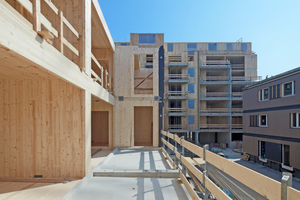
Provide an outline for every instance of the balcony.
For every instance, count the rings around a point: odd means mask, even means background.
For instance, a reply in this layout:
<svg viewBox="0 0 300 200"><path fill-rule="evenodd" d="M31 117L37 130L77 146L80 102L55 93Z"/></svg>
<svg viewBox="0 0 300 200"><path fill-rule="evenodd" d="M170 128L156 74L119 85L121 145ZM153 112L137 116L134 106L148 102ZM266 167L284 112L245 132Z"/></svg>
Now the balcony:
<svg viewBox="0 0 300 200"><path fill-rule="evenodd" d="M200 76L199 82L206 83L223 83L221 82L225 83L224 82L228 84L228 83L230 80L230 76Z"/></svg>
<svg viewBox="0 0 300 200"><path fill-rule="evenodd" d="M200 98L206 98L211 99L220 98L224 99L225 97L226 99L230 98L230 92L208 92L204 93L202 91L200 94Z"/></svg>
<svg viewBox="0 0 300 200"><path fill-rule="evenodd" d="M200 61L200 65L199 67L203 69L211 69L226 68L230 68L230 61L228 60L208 60L204 61Z"/></svg>
<svg viewBox="0 0 300 200"><path fill-rule="evenodd" d="M167 76L166 74L165 81L167 83L188 83L189 81L189 75L187 74L168 74Z"/></svg>
<svg viewBox="0 0 300 200"><path fill-rule="evenodd" d="M49 66L55 66L50 71L74 84L79 83L78 79L84 79L86 82L86 77L77 77L80 68L80 76L88 75L89 79L93 80L109 92L112 93L112 75L108 72L109 67L102 64L99 60L98 54L92 55L92 53L87 51L91 51L91 49L86 50L86 43L92 42L93 48L105 50L109 51L114 50L114 44L108 41L103 42L104 44L97 42L89 37L83 37L85 24L80 23L69 15L62 11L70 9L70 4L61 4L58 6L53 1L45 0L23 0L21 1L1 1L1 5L6 11L2 14L12 13L10 20L16 18L19 22L20 26L15 27L15 33L22 32L22 36L24 44L19 44L27 47L29 42L31 46L31 51L25 48L27 52L23 56L27 58L34 53L37 58L34 62L38 63L38 59L43 60L41 66L49 70ZM102 37L108 33L93 30L105 25L101 20L97 9L99 5L92 4L92 17L89 22L94 24L91 31L93 38ZM78 8L71 16L81 16L83 11ZM92 63L92 69L84 62L85 59L91 59ZM56 60L50 61L49 63L44 61L51 56L55 56ZM41 49L36 50L37 45L39 49L43 46L43 53L48 56L39 56ZM31 37L36 32L35 40L30 41ZM113 59L114 56L102 58L106 60ZM57 63L64 65L63 70ZM12 36L17 38L17 33ZM108 35L104 36L108 38L112 36ZM79 87L85 87L81 85Z"/></svg>
<svg viewBox="0 0 300 200"><path fill-rule="evenodd" d="M231 113L237 115L242 115L243 113L243 108L231 108Z"/></svg>
<svg viewBox="0 0 300 200"><path fill-rule="evenodd" d="M168 99L181 99L185 100L183 99L187 99L189 98L188 96L189 92L187 91L169 91L165 94L165 98Z"/></svg>
<svg viewBox="0 0 300 200"><path fill-rule="evenodd" d="M243 64L231 64L231 69L234 70L245 70L245 65Z"/></svg>
<svg viewBox="0 0 300 200"><path fill-rule="evenodd" d="M165 111L166 115L169 116L187 116L188 114L188 109L186 108L166 108Z"/></svg>
<svg viewBox="0 0 300 200"><path fill-rule="evenodd" d="M236 50L203 50L198 52L200 53L198 54L203 55L239 55L252 54L256 54L252 51Z"/></svg>
<svg viewBox="0 0 300 200"><path fill-rule="evenodd" d="M231 79L232 83L238 83L236 84L243 83L241 84L250 83L257 82L261 80L263 78L260 76L247 77L241 76L232 76Z"/></svg>
<svg viewBox="0 0 300 200"><path fill-rule="evenodd" d="M168 59L168 64L165 66L170 67L187 67L189 64L187 62L185 63L182 62L181 54L179 57L179 55L177 56L169 56Z"/></svg>
<svg viewBox="0 0 300 200"><path fill-rule="evenodd" d="M232 131L242 131L243 129L243 124L232 124L231 127Z"/></svg>
<svg viewBox="0 0 300 200"><path fill-rule="evenodd" d="M208 108L206 109L200 109L200 115L227 115L231 114L231 109L229 108Z"/></svg>
<svg viewBox="0 0 300 200"><path fill-rule="evenodd" d="M230 124L200 124L200 130L203 131L230 131Z"/></svg>
<svg viewBox="0 0 300 200"><path fill-rule="evenodd" d="M232 98L242 98L242 92L232 92Z"/></svg>
<svg viewBox="0 0 300 200"><path fill-rule="evenodd" d="M169 124L168 127L169 130L177 130L175 131L182 130L186 130L187 129L187 125L181 124Z"/></svg>

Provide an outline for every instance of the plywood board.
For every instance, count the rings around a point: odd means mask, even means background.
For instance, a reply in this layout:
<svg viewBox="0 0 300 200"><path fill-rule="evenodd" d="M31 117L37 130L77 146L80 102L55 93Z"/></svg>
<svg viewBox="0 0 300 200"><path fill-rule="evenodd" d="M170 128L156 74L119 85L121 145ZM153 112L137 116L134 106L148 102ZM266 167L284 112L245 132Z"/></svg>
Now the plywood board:
<svg viewBox="0 0 300 200"><path fill-rule="evenodd" d="M134 146L153 146L153 108L151 107L134 107Z"/></svg>

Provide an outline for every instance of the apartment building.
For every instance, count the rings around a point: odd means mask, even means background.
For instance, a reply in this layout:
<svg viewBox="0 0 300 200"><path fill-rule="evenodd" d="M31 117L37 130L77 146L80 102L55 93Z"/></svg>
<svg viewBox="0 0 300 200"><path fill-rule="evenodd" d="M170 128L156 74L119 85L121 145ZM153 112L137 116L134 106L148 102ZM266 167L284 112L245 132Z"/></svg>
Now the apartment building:
<svg viewBox="0 0 300 200"><path fill-rule="evenodd" d="M221 42L217 43L164 43L165 55L165 89L164 130L183 136L188 140L192 141L197 144L222 143L234 148L236 141L242 140L243 128L242 99L243 101L242 90L245 86L257 81L260 77L257 77L257 56L252 50L251 42L238 42L228 43Z"/></svg>
<svg viewBox="0 0 300 200"><path fill-rule="evenodd" d="M249 159L277 170L293 172L294 176L300 177L300 161L299 157L300 147L299 143L300 141L300 87L300 67L261 81L246 88L243 92L244 102L243 107L244 111L243 128L244 133L243 146L243 151L251 155Z"/></svg>

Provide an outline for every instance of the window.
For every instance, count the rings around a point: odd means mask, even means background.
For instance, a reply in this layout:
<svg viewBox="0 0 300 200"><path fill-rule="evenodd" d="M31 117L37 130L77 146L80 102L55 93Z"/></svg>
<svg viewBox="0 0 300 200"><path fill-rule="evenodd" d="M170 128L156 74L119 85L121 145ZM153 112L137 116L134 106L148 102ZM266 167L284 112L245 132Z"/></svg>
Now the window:
<svg viewBox="0 0 300 200"><path fill-rule="evenodd" d="M194 78L195 77L194 72L194 68L188 68L188 73L190 76L190 78Z"/></svg>
<svg viewBox="0 0 300 200"><path fill-rule="evenodd" d="M277 87L277 98L280 98L280 84L278 84Z"/></svg>
<svg viewBox="0 0 300 200"><path fill-rule="evenodd" d="M257 123L258 125L257 121L257 117L258 119L257 115L252 115L248 116L250 117L250 127L257 127Z"/></svg>
<svg viewBox="0 0 300 200"><path fill-rule="evenodd" d="M272 93L273 89L272 91L272 86L269 87L270 95L269 99L271 100L273 96L272 97Z"/></svg>
<svg viewBox="0 0 300 200"><path fill-rule="evenodd" d="M300 113L291 113L291 127L294 128L300 128Z"/></svg>
<svg viewBox="0 0 300 200"><path fill-rule="evenodd" d="M241 50L243 51L247 51L247 44L246 43L242 43L241 46Z"/></svg>
<svg viewBox="0 0 300 200"><path fill-rule="evenodd" d="M194 120L194 116L188 116L188 125L193 125L191 126L195 125Z"/></svg>
<svg viewBox="0 0 300 200"><path fill-rule="evenodd" d="M227 43L227 50L229 51L233 50L233 44L231 43Z"/></svg>
<svg viewBox="0 0 300 200"><path fill-rule="evenodd" d="M277 85L273 86L273 99L277 98L276 97L276 86Z"/></svg>
<svg viewBox="0 0 300 200"><path fill-rule="evenodd" d="M155 34L139 34L139 44L147 44L145 45L150 44L155 44Z"/></svg>
<svg viewBox="0 0 300 200"><path fill-rule="evenodd" d="M259 100L262 101L270 99L269 98L269 88L264 88L266 89L259 90Z"/></svg>
<svg viewBox="0 0 300 200"><path fill-rule="evenodd" d="M283 157L282 161L283 159L283 164L287 166L290 166L290 146L288 145L282 145L283 147Z"/></svg>
<svg viewBox="0 0 300 200"><path fill-rule="evenodd" d="M282 84L283 88L282 91L283 89L283 95L281 96L287 96L294 95L294 81L290 81L292 82L289 82Z"/></svg>
<svg viewBox="0 0 300 200"><path fill-rule="evenodd" d="M188 100L188 109L192 110L196 107L194 105L194 100Z"/></svg>
<svg viewBox="0 0 300 200"><path fill-rule="evenodd" d="M261 149L260 153L260 157L263 159L266 159L266 150L265 146L266 146L264 141L261 141L261 146L260 151Z"/></svg>
<svg viewBox="0 0 300 200"><path fill-rule="evenodd" d="M127 43L122 43L119 45L123 46L127 46Z"/></svg>
<svg viewBox="0 0 300 200"><path fill-rule="evenodd" d="M194 84L188 84L188 90L190 93L194 93Z"/></svg>
<svg viewBox="0 0 300 200"><path fill-rule="evenodd" d="M259 115L259 126L266 127L267 125L267 115Z"/></svg>
<svg viewBox="0 0 300 200"><path fill-rule="evenodd" d="M173 43L168 43L167 46L167 51L169 52L173 52Z"/></svg>
<svg viewBox="0 0 300 200"><path fill-rule="evenodd" d="M208 50L217 50L217 43L209 43Z"/></svg>
<svg viewBox="0 0 300 200"><path fill-rule="evenodd" d="M188 43L187 46L187 51L190 51L197 50L197 44L195 43ZM188 52L188 55L194 55L194 52Z"/></svg>

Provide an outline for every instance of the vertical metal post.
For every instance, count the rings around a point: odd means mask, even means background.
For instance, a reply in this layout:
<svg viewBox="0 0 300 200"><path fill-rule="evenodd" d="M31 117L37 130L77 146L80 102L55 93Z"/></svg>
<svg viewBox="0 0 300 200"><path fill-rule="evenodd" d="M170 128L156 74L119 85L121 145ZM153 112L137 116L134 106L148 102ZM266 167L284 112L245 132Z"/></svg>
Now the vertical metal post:
<svg viewBox="0 0 300 200"><path fill-rule="evenodd" d="M159 49L159 58L158 62L159 68L159 130L158 134L160 139L162 135L161 132L163 124L163 116L164 98L164 49L162 45ZM162 142L160 140L159 145L160 146L162 146Z"/></svg>
<svg viewBox="0 0 300 200"><path fill-rule="evenodd" d="M175 153L175 164L178 168L178 160L176 156L175 148L177 148L177 140L176 142L175 138L177 135L177 133L175 133L173 139L175 143L175 144L173 152Z"/></svg>
<svg viewBox="0 0 300 200"><path fill-rule="evenodd" d="M181 161L181 156L184 156L184 148L182 144L182 139L184 139L184 136L183 136L181 137L180 138L180 144L182 148L182 150L180 158L180 163ZM186 175L186 168L181 162L182 166L182 172L185 177Z"/></svg>
<svg viewBox="0 0 300 200"><path fill-rule="evenodd" d="M287 189L288 185L290 187L292 187L292 174L290 173L284 172L282 173L281 186L281 200L287 200Z"/></svg>
<svg viewBox="0 0 300 200"><path fill-rule="evenodd" d="M203 185L205 188L205 198L203 199L207 200L208 198L208 191L205 184L205 179L207 178L208 174L207 168L206 155L206 151L207 151L209 146L207 145L209 144L207 144L203 146L203 160L205 161L203 175Z"/></svg>

